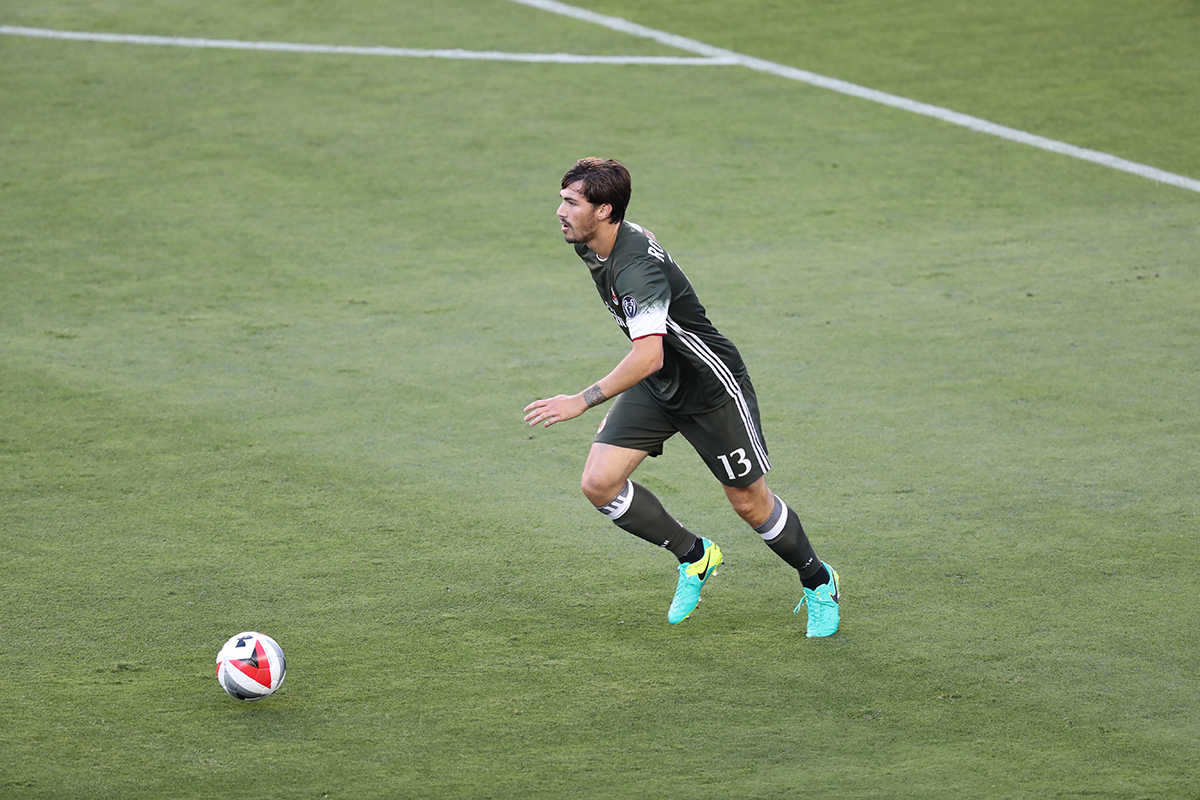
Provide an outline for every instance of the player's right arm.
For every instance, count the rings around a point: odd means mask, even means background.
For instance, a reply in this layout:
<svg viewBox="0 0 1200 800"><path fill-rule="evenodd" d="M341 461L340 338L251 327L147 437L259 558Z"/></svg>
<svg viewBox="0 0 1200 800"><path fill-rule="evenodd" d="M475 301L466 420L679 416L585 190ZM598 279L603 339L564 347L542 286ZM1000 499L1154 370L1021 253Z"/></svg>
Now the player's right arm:
<svg viewBox="0 0 1200 800"><path fill-rule="evenodd" d="M590 408L600 404L631 388L643 379L657 372L663 366L663 344L661 335L650 335L633 340L631 350L610 373L587 389L575 395L559 395L555 397L536 401L525 408L525 420L531 427L543 422L544 427L580 416Z"/></svg>

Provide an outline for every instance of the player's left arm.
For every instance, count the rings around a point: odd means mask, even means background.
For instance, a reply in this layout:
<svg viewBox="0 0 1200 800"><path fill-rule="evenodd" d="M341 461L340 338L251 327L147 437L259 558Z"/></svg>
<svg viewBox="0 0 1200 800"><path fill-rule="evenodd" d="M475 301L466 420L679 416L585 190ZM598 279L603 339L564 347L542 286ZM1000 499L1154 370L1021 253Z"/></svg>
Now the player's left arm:
<svg viewBox="0 0 1200 800"><path fill-rule="evenodd" d="M572 395L559 395L555 397L536 401L525 408L525 420L531 427L543 422L544 427L580 416L590 408L601 404L632 387L642 380L658 371L663 366L663 337L659 335L649 335L633 340L631 350L608 375L580 393Z"/></svg>

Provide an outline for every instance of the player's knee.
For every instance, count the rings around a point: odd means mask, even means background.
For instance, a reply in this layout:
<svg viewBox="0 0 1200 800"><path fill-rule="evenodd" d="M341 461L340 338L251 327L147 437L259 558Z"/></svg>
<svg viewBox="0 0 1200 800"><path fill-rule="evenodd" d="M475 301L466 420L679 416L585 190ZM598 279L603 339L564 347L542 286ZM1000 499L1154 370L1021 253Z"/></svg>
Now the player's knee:
<svg viewBox="0 0 1200 800"><path fill-rule="evenodd" d="M751 499L744 496L730 498L731 505L736 513L745 521L752 524L751 519L758 517L758 505Z"/></svg>
<svg viewBox="0 0 1200 800"><path fill-rule="evenodd" d="M764 484L757 483L744 489L734 489L727 487L726 491L729 500L735 512L746 522L753 527L760 525L770 516L774 505L774 496Z"/></svg>
<svg viewBox="0 0 1200 800"><path fill-rule="evenodd" d="M592 505L598 508L606 505L611 502L621 490L621 486L613 486L608 482L585 470L580 483L582 492Z"/></svg>

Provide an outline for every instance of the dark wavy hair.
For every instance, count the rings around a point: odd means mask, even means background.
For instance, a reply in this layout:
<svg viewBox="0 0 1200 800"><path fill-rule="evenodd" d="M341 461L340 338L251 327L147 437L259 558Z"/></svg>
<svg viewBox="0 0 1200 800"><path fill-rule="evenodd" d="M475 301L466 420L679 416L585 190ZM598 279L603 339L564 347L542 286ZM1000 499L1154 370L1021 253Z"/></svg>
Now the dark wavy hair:
<svg viewBox="0 0 1200 800"><path fill-rule="evenodd" d="M623 164L615 160L590 157L580 160L563 175L561 188L565 188L577 182L582 182L582 194L588 202L595 206L606 204L611 205L612 211L609 220L614 223L623 222L631 196L631 175Z"/></svg>

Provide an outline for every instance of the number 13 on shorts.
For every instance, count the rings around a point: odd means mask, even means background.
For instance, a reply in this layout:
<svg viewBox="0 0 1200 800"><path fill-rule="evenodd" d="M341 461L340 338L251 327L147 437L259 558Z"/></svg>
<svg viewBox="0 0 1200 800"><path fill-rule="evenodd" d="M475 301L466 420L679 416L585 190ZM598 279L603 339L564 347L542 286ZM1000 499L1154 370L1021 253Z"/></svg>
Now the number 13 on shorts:
<svg viewBox="0 0 1200 800"><path fill-rule="evenodd" d="M726 455L718 455L717 457L724 467L727 473L729 479L734 480L745 476L753 469L753 465L746 456L746 452L744 448L739 448Z"/></svg>

